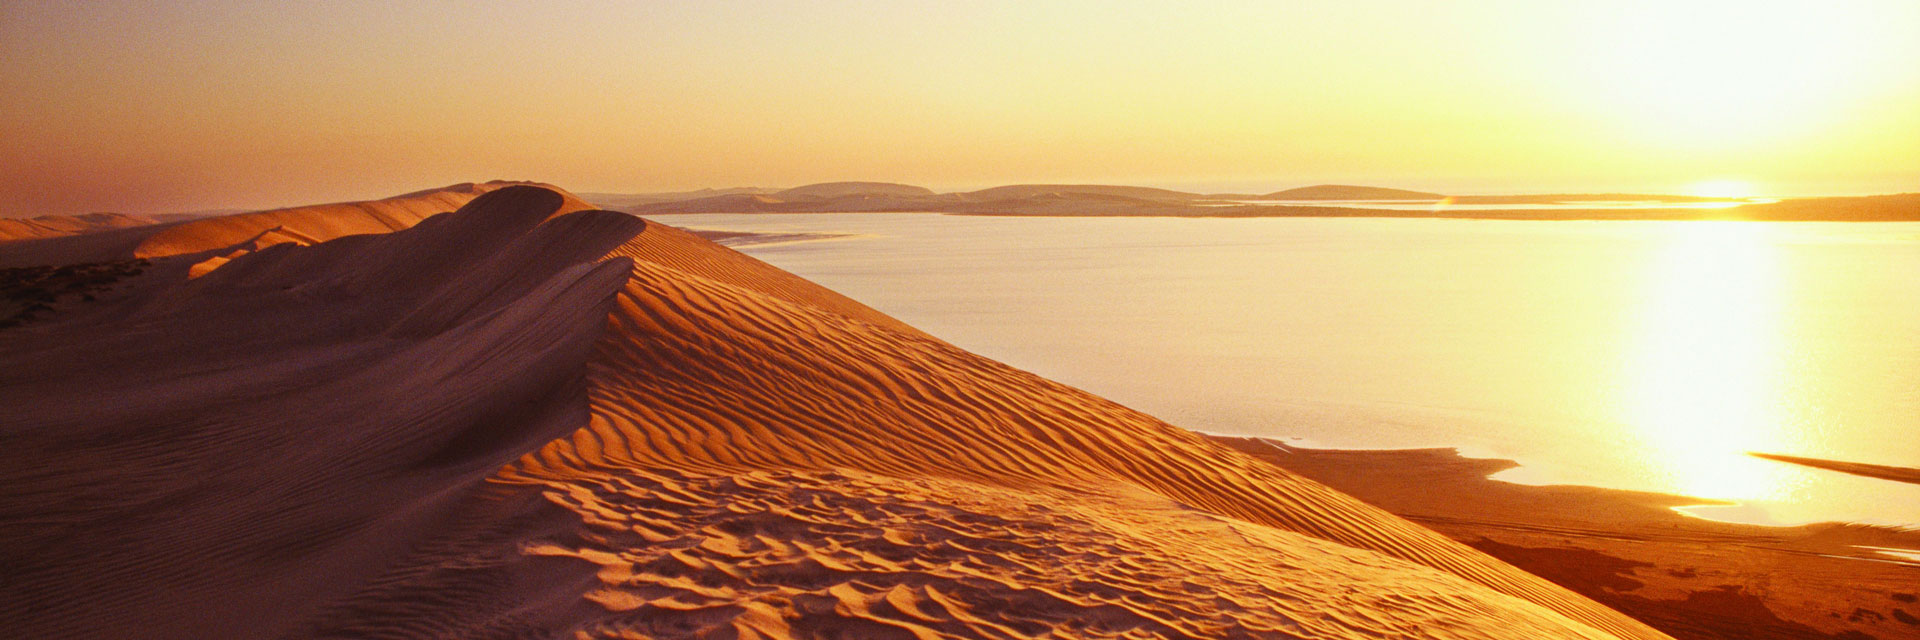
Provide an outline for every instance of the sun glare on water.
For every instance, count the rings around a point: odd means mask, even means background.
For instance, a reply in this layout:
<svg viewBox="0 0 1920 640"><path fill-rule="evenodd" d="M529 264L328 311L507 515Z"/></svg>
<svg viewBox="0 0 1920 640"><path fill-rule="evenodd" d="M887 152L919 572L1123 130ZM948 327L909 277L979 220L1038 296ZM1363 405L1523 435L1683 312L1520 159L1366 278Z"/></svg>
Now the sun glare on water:
<svg viewBox="0 0 1920 640"><path fill-rule="evenodd" d="M1626 420L1647 455L1647 473L1673 491L1699 497L1739 500L1784 499L1792 490L1778 470L1743 454L1747 451L1794 450L1794 430L1785 423L1778 401L1783 372L1779 319L1784 296L1776 246L1762 222L1675 222L1644 273L1646 291L1634 350L1628 365Z"/></svg>

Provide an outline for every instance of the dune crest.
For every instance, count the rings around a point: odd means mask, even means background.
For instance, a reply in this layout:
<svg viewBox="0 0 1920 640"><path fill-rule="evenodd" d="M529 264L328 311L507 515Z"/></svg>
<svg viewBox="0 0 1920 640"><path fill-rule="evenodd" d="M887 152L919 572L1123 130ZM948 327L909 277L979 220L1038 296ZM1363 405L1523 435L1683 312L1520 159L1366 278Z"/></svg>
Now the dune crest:
<svg viewBox="0 0 1920 640"><path fill-rule="evenodd" d="M65 235L29 238L16 242L0 242L0 267L103 262L142 258L154 258L219 249L252 240L260 247L283 243L312 244L349 235L387 233L411 227L436 214L453 211L481 195L505 187L527 185L548 188L562 194L565 201L558 213L595 209L592 205L547 184L505 181L465 183L369 201L313 205Z"/></svg>
<svg viewBox="0 0 1920 640"><path fill-rule="evenodd" d="M29 525L0 535L8 566L24 568L4 586L0 617L30 635L284 636L920 637L1283 637L1664 638L1625 616L1373 507L1122 406L963 351L838 294L685 232L611 212L568 212L579 200L542 187L497 186L454 213L407 223L415 207L337 205L193 227L152 244L154 266L97 300L0 334L0 405L25 408L0 421L0 517ZM226 261L190 280L192 267L217 254Z"/></svg>
<svg viewBox="0 0 1920 640"><path fill-rule="evenodd" d="M162 222L161 217L135 214L101 213L76 215L57 215L26 218L0 218L0 242L81 234L107 230L156 224Z"/></svg>

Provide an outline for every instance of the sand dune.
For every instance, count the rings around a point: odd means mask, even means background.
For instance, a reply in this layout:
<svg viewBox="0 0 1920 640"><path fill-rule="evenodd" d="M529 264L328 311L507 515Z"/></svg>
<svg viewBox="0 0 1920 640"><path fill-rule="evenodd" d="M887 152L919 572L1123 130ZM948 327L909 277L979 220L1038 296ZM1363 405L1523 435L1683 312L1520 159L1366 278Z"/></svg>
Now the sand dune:
<svg viewBox="0 0 1920 640"><path fill-rule="evenodd" d="M308 244L349 235L386 233L410 227L433 215L455 209L480 195L503 187L530 183L495 181L481 184L466 183L370 201L305 206L74 235L0 243L0 267L103 262L140 258L153 258L218 249L251 241L259 247L288 242ZM569 194L563 212L592 209L591 205Z"/></svg>
<svg viewBox="0 0 1920 640"><path fill-rule="evenodd" d="M1370 638L1413 637L1599 637L1541 609L1487 596L1452 575L1312 538L1218 516L1129 490L1028 488L1021 490L934 477L908 478L847 470L799 472L693 472L626 470L596 483L570 482L564 502L586 516L595 532L587 544L539 546L532 553L592 561L602 584L585 596L610 611L596 626L624 637L706 636L882 638L1187 637Z"/></svg>
<svg viewBox="0 0 1920 640"><path fill-rule="evenodd" d="M476 585L454 568L518 562L513 542L556 513L531 499L491 496L483 480L498 467L585 420L583 364L626 269L624 261L594 262L643 224L619 213L579 214L540 224L563 203L554 193L521 189L403 232L263 250L195 280L186 275L199 256L166 257L93 302L58 308L53 316L0 333L0 436L0 553L8 575L0 584L0 622L14 637L273 637L325 618L328 601L373 588L397 566L442 567L427 578L437 597L501 593L517 575L503 571ZM470 613L438 612L479 625L490 611L475 597ZM531 604L514 598L499 613Z"/></svg>
<svg viewBox="0 0 1920 640"><path fill-rule="evenodd" d="M1582 597L1381 510L1127 408L960 350L849 299L686 232L609 212L567 213L579 200L535 187L475 186L469 191L240 216L213 224L179 225L135 245L154 265L91 302L59 305L48 316L0 335L0 437L0 517L0 563L19 568L1 588L0 621L30 637L386 636L621 637L1261 637L1662 638L1658 632ZM426 217L459 200L460 213Z"/></svg>
<svg viewBox="0 0 1920 640"><path fill-rule="evenodd" d="M45 216L29 218L0 218L0 242L72 235L161 223L163 219L155 216L111 213L94 213L90 214Z"/></svg>
<svg viewBox="0 0 1920 640"><path fill-rule="evenodd" d="M1464 458L1452 449L1376 450L1315 450L1260 439L1219 436L1217 440L1435 529L1591 597L1683 639L1860 640L1864 638L1910 638L1920 631L1920 563L1881 553L1879 549L1920 549L1920 530L1833 523L1778 527L1719 522L1678 514L1673 507L1719 503L1695 498L1593 487L1520 485L1490 479L1488 475L1518 466L1513 461Z"/></svg>
<svg viewBox="0 0 1920 640"><path fill-rule="evenodd" d="M1592 624L1632 634L1651 631L1387 514L1109 402L893 327L833 313L799 287L770 288L757 280L772 269L732 269L736 281L726 284L699 278L630 250L660 237L648 232L619 252L640 258L589 374L595 389L648 389L647 400L616 390L593 398L593 427L550 445L521 464L512 476L560 482L626 468L676 467L710 473L773 469L811 471L852 468L898 477L950 478L1017 489L1131 486L1213 513L1318 537L1436 567L1543 604Z"/></svg>
<svg viewBox="0 0 1920 640"><path fill-rule="evenodd" d="M52 215L27 218L0 218L0 243L15 241L96 233L152 225L178 223L204 218L241 213L245 210L205 210L192 212L148 214L94 213L71 215Z"/></svg>

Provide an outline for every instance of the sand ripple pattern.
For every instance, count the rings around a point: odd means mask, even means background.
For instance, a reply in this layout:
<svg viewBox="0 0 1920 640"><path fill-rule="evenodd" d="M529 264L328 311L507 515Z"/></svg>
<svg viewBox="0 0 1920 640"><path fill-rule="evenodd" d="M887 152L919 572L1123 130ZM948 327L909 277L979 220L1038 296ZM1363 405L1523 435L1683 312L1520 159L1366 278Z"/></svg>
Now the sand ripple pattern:
<svg viewBox="0 0 1920 640"><path fill-rule="evenodd" d="M669 469L700 473L856 470L894 478L956 480L1017 490L1083 490L1089 487L1150 493L1192 509L1278 528L1439 569L1622 637L1665 637L1634 620L1390 514L1110 401L980 357L919 333L894 329L898 321L873 321L864 306L849 313L843 298L734 252L716 253L704 239L654 226L614 253L636 261L589 365L590 426L541 448L498 476L501 481L563 486L583 476Z"/></svg>
<svg viewBox="0 0 1920 640"><path fill-rule="evenodd" d="M610 614L581 630L583 636L609 638L1398 638L1604 637L1563 619L1432 569L1294 534L1189 510L1152 496L1009 490L950 480L897 479L850 471L732 474L641 472L612 475L549 496L588 517L581 545L535 545L534 554L576 558L598 564L601 587L587 594ZM1230 547L1194 543L1234 538Z"/></svg>

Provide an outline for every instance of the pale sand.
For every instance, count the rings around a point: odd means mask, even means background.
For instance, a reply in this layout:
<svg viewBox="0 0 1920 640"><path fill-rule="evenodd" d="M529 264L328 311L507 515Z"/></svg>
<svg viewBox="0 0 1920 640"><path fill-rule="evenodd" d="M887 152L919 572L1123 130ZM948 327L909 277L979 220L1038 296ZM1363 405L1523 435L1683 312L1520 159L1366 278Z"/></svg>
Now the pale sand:
<svg viewBox="0 0 1920 640"><path fill-rule="evenodd" d="M1384 511L1125 407L960 350L849 299L683 231L610 212L563 213L584 203L541 188L465 188L389 200L177 224L130 245L154 265L89 302L58 303L49 316L0 333L0 522L0 562L11 568L0 590L0 623L26 637L498 636L699 637L1262 637L1664 638L1628 617ZM434 204L463 211L426 219Z"/></svg>

